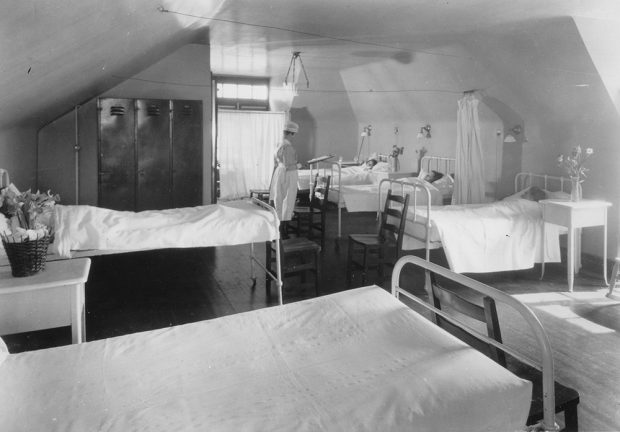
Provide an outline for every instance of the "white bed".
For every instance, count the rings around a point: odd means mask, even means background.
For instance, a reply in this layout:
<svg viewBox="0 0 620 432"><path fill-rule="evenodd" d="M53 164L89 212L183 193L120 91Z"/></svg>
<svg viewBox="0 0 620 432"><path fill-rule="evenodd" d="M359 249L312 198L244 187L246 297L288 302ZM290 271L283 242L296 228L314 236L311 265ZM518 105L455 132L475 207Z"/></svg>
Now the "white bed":
<svg viewBox="0 0 620 432"><path fill-rule="evenodd" d="M479 273L527 269L542 261L543 248L545 255L545 262L560 262L559 236L562 232L560 227L546 225L544 244L543 234L542 207L538 202L520 198L529 187L539 185L550 196L568 199L569 195L563 191L564 186L570 184L565 178L527 173L519 173L515 181L516 194L501 201L484 204L451 205L438 207L426 205L425 201L416 202L411 199L405 229L406 235L403 240L403 250L425 249L427 260L431 249L443 247L450 268L457 273ZM423 182L417 181L416 189L424 191L429 190Z"/></svg>
<svg viewBox="0 0 620 432"><path fill-rule="evenodd" d="M235 245L268 241L278 238L277 219L273 213L249 200L240 200L217 204L193 207L136 212L111 210L87 205L57 205L55 209L55 237L51 250L62 257L71 257L72 251L96 250L101 251L134 251L167 248L178 248Z"/></svg>
<svg viewBox="0 0 620 432"><path fill-rule="evenodd" d="M279 221L273 207L255 198L248 200L241 200L202 206L138 212L117 211L91 206L57 206L55 214L55 237L50 249L51 255L48 259L80 257L168 248L180 248L226 246L250 244L251 250L250 264L251 268L251 278L256 282L254 264L258 265L277 285L279 303L283 304L281 265L281 251L276 241L276 259L275 274L266 267L264 263L255 257L254 244L279 239Z"/></svg>
<svg viewBox="0 0 620 432"><path fill-rule="evenodd" d="M4 430L19 431L205 431L460 431L523 431L531 399L532 383L518 378L481 353L453 337L379 287L364 287L300 302L200 322L75 345L10 355L0 362L0 414ZM553 399L553 387L545 397Z"/></svg>
<svg viewBox="0 0 620 432"><path fill-rule="evenodd" d="M226 246L250 244L251 250L251 278L256 281L254 263L262 268L270 278L274 280L278 287L278 300L282 304L282 279L279 247L276 248L276 273L269 271L262 262L255 257L254 244L279 239L279 222L274 208L255 198L248 200L231 201L225 203L193 207L137 212L111 210L93 206L81 205L55 205L54 241L49 250L47 260L64 259L168 248L180 248ZM8 261L4 255L0 260L3 265L8 265Z"/></svg>

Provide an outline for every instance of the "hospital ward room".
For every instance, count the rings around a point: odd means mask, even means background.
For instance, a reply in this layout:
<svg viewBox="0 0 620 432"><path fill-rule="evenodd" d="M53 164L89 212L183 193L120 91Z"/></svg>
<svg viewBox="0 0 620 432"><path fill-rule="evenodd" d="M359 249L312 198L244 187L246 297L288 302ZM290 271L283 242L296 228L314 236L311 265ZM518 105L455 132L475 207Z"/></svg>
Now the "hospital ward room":
<svg viewBox="0 0 620 432"><path fill-rule="evenodd" d="M219 0L103 1L4 2L0 99L0 419L1 432L255 431L570 432L620 432L620 79L620 3L615 0L475 0L464 2L421 0Z"/></svg>

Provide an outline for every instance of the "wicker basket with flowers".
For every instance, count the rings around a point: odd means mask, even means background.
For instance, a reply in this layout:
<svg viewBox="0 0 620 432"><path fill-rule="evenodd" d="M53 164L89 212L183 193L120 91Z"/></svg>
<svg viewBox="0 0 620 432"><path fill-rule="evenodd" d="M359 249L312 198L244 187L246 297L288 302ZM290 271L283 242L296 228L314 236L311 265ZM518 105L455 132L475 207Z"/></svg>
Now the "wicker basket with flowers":
<svg viewBox="0 0 620 432"><path fill-rule="evenodd" d="M11 183L10 185L0 191L0 214L0 236L10 264L13 276L19 277L32 275L44 269L47 255L48 246L53 240L54 205L60 200L59 195L54 195L49 192L45 193L27 191L21 192Z"/></svg>

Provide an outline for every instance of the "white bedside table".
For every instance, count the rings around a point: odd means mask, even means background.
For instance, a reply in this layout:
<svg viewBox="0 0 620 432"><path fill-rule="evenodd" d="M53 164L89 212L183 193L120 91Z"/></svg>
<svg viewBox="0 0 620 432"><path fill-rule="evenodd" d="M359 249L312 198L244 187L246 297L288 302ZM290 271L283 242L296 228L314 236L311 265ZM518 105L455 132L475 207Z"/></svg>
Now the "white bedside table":
<svg viewBox="0 0 620 432"><path fill-rule="evenodd" d="M73 343L82 343L85 339L85 299L84 288L88 277L91 261L87 258L76 259L47 262L44 270L34 275L26 277L12 277L10 266L0 267L0 335L25 332L71 325Z"/></svg>
<svg viewBox="0 0 620 432"><path fill-rule="evenodd" d="M607 210L611 203L597 200L583 200L576 202L564 200L541 200L540 202L543 206L543 219L546 223L550 223L562 226L568 228L567 255L567 275L569 291L573 291L574 279L574 274L580 269L580 256L581 252L580 239L580 228L602 226L603 228L603 278L607 285ZM543 224L543 258L541 276L541 280L544 275L545 265L544 261L545 247L544 243L545 235L545 224ZM579 230L579 236L575 235L577 230ZM579 263L575 267L575 261Z"/></svg>

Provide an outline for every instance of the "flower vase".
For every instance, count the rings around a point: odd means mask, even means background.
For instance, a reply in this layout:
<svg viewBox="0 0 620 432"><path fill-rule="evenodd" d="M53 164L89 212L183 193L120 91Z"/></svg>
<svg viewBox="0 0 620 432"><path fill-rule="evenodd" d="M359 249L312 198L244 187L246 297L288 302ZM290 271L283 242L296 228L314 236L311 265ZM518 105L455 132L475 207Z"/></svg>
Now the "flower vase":
<svg viewBox="0 0 620 432"><path fill-rule="evenodd" d="M399 163L398 157L391 157L391 166L390 168L392 172L398 172L400 168Z"/></svg>
<svg viewBox="0 0 620 432"><path fill-rule="evenodd" d="M582 196L582 187L581 183L579 179L571 178L571 192L570 197L571 201L576 202L580 201Z"/></svg>

